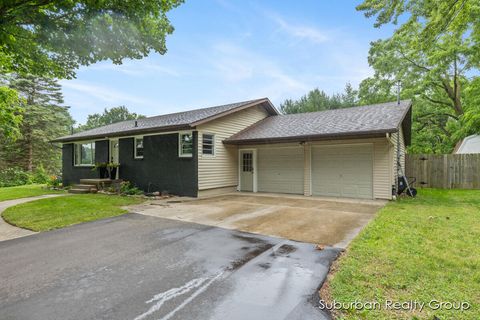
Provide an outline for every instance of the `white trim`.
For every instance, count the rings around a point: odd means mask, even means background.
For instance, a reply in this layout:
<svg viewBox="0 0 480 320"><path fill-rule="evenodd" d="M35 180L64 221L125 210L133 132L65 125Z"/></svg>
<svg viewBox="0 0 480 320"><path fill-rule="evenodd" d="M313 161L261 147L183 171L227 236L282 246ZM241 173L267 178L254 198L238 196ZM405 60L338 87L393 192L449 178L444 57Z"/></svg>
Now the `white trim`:
<svg viewBox="0 0 480 320"><path fill-rule="evenodd" d="M137 136L133 137L134 141L133 145L134 151L134 159L142 159L144 158L143 154L142 156L138 156L137 153L137 145L136 143L137 139L142 139L142 144L144 144L145 140L144 142L144 137L142 136ZM143 148L144 150L144 145Z"/></svg>
<svg viewBox="0 0 480 320"><path fill-rule="evenodd" d="M241 191L241 168L243 164L243 160L241 156L242 152L245 151L251 151L252 153L253 176L253 192L256 193L257 191L257 175L258 177L257 168L257 149L255 148L250 148L246 149L238 149L238 155L239 159L238 164L238 191Z"/></svg>
<svg viewBox="0 0 480 320"><path fill-rule="evenodd" d="M214 158L216 155L216 135L215 133L207 132L202 132L198 135L202 138L199 139L199 145L201 145L201 151L200 153L202 157L210 158ZM205 135L210 135L212 136L212 140L213 154L204 154L203 151L203 136Z"/></svg>
<svg viewBox="0 0 480 320"><path fill-rule="evenodd" d="M193 135L193 131L179 131L178 134L178 157L185 158L189 158L193 157L194 147ZM188 134L191 136L192 140L192 153L188 154L182 154L181 136L186 134Z"/></svg>
<svg viewBox="0 0 480 320"><path fill-rule="evenodd" d="M100 138L93 138L89 140L74 140L62 142L59 143L65 144L78 143L86 141L103 141L105 140L116 139L133 138L139 136L151 136L162 135L173 134L177 134L181 132L189 132L187 131L181 130L183 131L172 131L164 132L148 133L139 135L139 134L134 135L118 136L108 136Z"/></svg>

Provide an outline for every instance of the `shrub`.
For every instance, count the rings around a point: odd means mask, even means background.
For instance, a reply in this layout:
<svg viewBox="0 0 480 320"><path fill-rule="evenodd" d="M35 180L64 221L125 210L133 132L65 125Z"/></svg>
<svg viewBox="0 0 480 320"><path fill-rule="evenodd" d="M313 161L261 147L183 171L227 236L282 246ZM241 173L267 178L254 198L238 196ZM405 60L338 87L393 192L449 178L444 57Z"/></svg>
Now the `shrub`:
<svg viewBox="0 0 480 320"><path fill-rule="evenodd" d="M61 177L56 175L53 175L49 177L46 183L47 183L47 186L53 188L57 188L61 187L62 181Z"/></svg>
<svg viewBox="0 0 480 320"><path fill-rule="evenodd" d="M127 195L139 195L143 194L143 191L137 188L135 185L128 181L122 181L120 185L120 194Z"/></svg>
<svg viewBox="0 0 480 320"><path fill-rule="evenodd" d="M0 172L0 187L7 187L31 184L33 180L32 173L26 172L19 168L6 168Z"/></svg>
<svg viewBox="0 0 480 320"><path fill-rule="evenodd" d="M41 164L39 167L37 167L33 173L32 180L35 183L44 184L48 182L49 181L49 177L44 168Z"/></svg>

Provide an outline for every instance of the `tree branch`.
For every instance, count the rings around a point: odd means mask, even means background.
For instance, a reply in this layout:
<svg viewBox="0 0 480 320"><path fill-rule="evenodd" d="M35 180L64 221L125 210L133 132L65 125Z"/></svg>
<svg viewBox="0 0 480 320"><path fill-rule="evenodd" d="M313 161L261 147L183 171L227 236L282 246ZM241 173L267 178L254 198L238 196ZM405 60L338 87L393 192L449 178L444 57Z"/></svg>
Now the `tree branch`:
<svg viewBox="0 0 480 320"><path fill-rule="evenodd" d="M416 67L420 69L422 69L426 71L430 71L432 70L424 66L420 65L411 59L406 56L400 49L397 49L397 51L402 57L402 58L406 60Z"/></svg>

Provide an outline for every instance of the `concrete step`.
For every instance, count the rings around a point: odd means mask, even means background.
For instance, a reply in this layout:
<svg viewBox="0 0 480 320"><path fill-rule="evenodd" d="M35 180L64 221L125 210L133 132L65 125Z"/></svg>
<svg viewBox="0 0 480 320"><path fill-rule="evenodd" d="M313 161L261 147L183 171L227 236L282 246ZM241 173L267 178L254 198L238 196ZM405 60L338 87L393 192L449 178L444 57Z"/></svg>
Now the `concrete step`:
<svg viewBox="0 0 480 320"><path fill-rule="evenodd" d="M89 189L82 189L72 188L68 190L69 193L76 194L86 194L91 193L91 190Z"/></svg>
<svg viewBox="0 0 480 320"><path fill-rule="evenodd" d="M107 178L108 179L80 179L80 184L87 185L94 185L94 186L102 184L108 185L112 183L112 180Z"/></svg>
<svg viewBox="0 0 480 320"><path fill-rule="evenodd" d="M73 187L76 189L96 189L96 186L91 184L75 184Z"/></svg>

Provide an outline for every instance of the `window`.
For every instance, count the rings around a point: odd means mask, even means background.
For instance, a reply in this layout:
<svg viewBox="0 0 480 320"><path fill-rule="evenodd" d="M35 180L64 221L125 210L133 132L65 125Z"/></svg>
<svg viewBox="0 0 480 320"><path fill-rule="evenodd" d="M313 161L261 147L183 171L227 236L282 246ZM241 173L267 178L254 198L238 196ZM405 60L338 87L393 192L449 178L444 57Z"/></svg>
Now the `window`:
<svg viewBox="0 0 480 320"><path fill-rule="evenodd" d="M253 172L253 154L250 152L246 152L242 154L242 171L245 172Z"/></svg>
<svg viewBox="0 0 480 320"><path fill-rule="evenodd" d="M180 133L179 136L179 156L182 157L191 157L193 152L193 138L191 133Z"/></svg>
<svg viewBox="0 0 480 320"><path fill-rule="evenodd" d="M212 134L202 134L202 154L205 155L214 155L214 150L215 144L214 135Z"/></svg>
<svg viewBox="0 0 480 320"><path fill-rule="evenodd" d="M95 163L95 142L91 141L93 142L75 143L74 146L74 165L77 166L93 166Z"/></svg>
<svg viewBox="0 0 480 320"><path fill-rule="evenodd" d="M137 159L143 159L144 153L144 141L143 137L135 137L134 140L134 158Z"/></svg>

